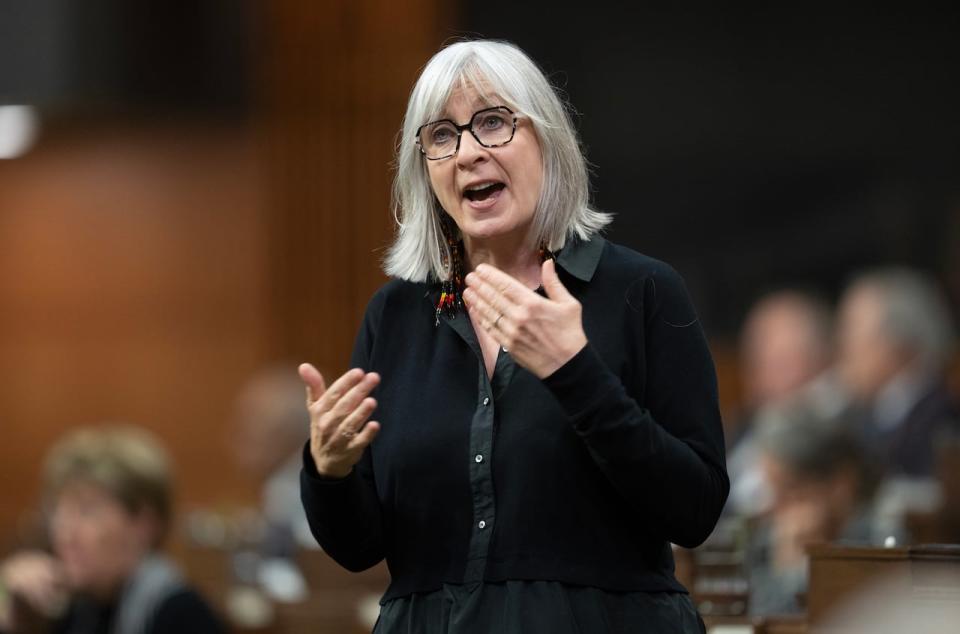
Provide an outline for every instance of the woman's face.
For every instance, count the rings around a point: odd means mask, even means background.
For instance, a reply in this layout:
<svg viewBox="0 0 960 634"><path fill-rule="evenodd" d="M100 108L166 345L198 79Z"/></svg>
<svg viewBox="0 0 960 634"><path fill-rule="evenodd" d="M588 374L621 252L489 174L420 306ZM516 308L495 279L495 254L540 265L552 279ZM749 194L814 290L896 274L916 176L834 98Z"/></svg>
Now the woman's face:
<svg viewBox="0 0 960 634"><path fill-rule="evenodd" d="M109 596L118 590L150 549L155 527L145 511L134 515L109 493L99 486L85 482L73 482L64 487L56 499L51 519L51 535L54 551L62 562L70 588L101 596Z"/></svg>
<svg viewBox="0 0 960 634"><path fill-rule="evenodd" d="M427 162L432 188L441 205L457 224L469 248L472 243L501 238L523 239L529 229L540 194L543 180L543 161L539 143L529 120L520 117L513 139L505 145L489 148L481 146L469 131L463 130L458 153L449 158ZM442 116L460 124L470 121L474 113L481 109L502 105L485 101L472 89L457 89L452 95ZM479 186L495 184L489 191L474 192Z"/></svg>

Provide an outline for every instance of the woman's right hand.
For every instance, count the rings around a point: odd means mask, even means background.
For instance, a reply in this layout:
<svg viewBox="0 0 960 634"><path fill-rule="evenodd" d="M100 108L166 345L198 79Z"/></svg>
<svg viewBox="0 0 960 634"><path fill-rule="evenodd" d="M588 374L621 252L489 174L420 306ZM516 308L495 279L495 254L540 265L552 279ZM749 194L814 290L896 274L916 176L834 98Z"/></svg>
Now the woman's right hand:
<svg viewBox="0 0 960 634"><path fill-rule="evenodd" d="M367 421L378 403L369 395L381 380L378 374L357 369L348 371L327 388L320 372L312 364L304 363L299 366L298 371L306 386L307 396L307 405L310 415L310 451L318 472L322 477L337 478L346 477L361 457L364 449L373 441L380 428L379 422Z"/></svg>
<svg viewBox="0 0 960 634"><path fill-rule="evenodd" d="M61 565L57 559L46 553L38 551L23 551L13 555L0 565L0 581L7 593L21 598L39 613L49 617L54 617L60 613L65 606L67 592L64 572Z"/></svg>

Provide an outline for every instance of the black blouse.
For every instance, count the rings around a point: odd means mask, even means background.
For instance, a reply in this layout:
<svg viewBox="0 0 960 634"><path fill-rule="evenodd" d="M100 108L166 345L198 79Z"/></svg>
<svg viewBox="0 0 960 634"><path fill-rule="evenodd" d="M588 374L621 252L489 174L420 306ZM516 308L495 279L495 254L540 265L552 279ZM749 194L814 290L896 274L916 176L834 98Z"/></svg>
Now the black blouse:
<svg viewBox="0 0 960 634"><path fill-rule="evenodd" d="M360 571L387 559L392 581L382 601L464 585L537 580L618 592L685 592L674 576L670 542L690 547L700 544L714 528L728 491L715 373L706 341L679 274L663 263L596 237L586 242L574 242L558 253L557 262L563 284L583 304L583 325L590 344L546 380L537 379L501 349L492 379L487 376L477 338L465 313L434 324L435 284L390 281L371 300L356 342L351 366L381 373L375 418L383 428L349 476L337 480L320 478L306 447L300 490L311 529L322 547L346 569Z"/></svg>

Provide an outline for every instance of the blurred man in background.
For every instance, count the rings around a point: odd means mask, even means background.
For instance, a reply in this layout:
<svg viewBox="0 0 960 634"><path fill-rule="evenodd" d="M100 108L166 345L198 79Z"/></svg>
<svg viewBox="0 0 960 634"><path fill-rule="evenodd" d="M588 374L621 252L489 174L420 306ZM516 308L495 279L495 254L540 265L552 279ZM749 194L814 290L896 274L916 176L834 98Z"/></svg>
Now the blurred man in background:
<svg viewBox="0 0 960 634"><path fill-rule="evenodd" d="M809 293L788 289L772 293L760 299L748 313L741 336L742 376L745 402L750 410L756 411L770 405L786 401L822 374L832 363L832 318L830 308L824 301Z"/></svg>
<svg viewBox="0 0 960 634"><path fill-rule="evenodd" d="M731 493L728 503L728 512L751 515L758 513L769 503L769 492L765 486L759 460L760 451L757 442L758 427L768 410L775 409L796 400L804 400L809 406L827 415L839 412L846 403L829 371L833 358L832 318L830 307L816 296L797 290L786 289L772 293L760 299L748 313L741 335L741 363L745 408L748 413L741 425L739 437L732 439L728 459L728 469L731 479Z"/></svg>
<svg viewBox="0 0 960 634"><path fill-rule="evenodd" d="M231 439L233 451L241 468L261 484L262 511L266 525L264 549L270 555L289 556L297 546L316 548L316 541L310 533L300 500L299 472L302 462L302 449L309 435L309 419L304 409L305 392L296 372L296 364L278 365L260 370L245 383L237 397L234 410L235 422L234 433Z"/></svg>
<svg viewBox="0 0 960 634"><path fill-rule="evenodd" d="M232 449L240 467L261 486L260 522L263 530L234 563L242 580L258 588L272 601L293 603L303 600L308 594L308 582L296 559L298 548L318 549L317 543L310 532L300 499L299 477L303 448L309 433L309 418L304 406L305 393L294 363L281 363L263 368L250 377L241 389L235 401L233 434L231 438Z"/></svg>
<svg viewBox="0 0 960 634"><path fill-rule="evenodd" d="M954 336L949 308L941 290L930 280L916 271L898 268L875 270L856 278L843 295L840 306L838 337L839 348L838 371L844 385L854 399L860 413L859 427L865 444L886 467L888 475L894 477L927 478L934 474L936 444L939 438L956 432L958 409L946 386L946 371L953 352Z"/></svg>

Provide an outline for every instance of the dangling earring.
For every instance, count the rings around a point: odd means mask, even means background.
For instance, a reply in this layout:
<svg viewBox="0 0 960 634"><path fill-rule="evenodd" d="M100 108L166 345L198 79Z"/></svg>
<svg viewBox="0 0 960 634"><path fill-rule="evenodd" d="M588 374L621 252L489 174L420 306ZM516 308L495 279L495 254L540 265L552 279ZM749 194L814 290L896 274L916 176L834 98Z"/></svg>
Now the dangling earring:
<svg viewBox="0 0 960 634"><path fill-rule="evenodd" d="M546 242L542 241L539 246L538 251L538 255L540 263L543 264L547 259L556 260L555 255L548 247Z"/></svg>
<svg viewBox="0 0 960 634"><path fill-rule="evenodd" d="M447 271L447 278L441 282L441 294L435 309L435 326L439 325L441 313L445 311L449 318L455 318L463 307L462 294L464 285L463 278L463 265L459 242L454 237L455 233L450 225L449 221L442 217L440 223L442 238L446 243L446 249L441 242L439 246L442 264Z"/></svg>
<svg viewBox="0 0 960 634"><path fill-rule="evenodd" d="M447 271L447 278L441 282L441 294L435 308L435 328L439 325L441 314L446 313L449 318L455 318L463 307L462 293L464 289L463 260L459 241L454 238L455 233L450 220L441 215L440 225L441 231L441 238L446 244L446 250L441 242L439 246L442 265ZM555 259L555 255L548 247L544 240L538 248L538 257L541 264L548 259Z"/></svg>

